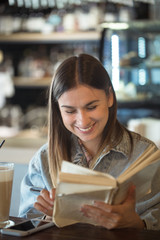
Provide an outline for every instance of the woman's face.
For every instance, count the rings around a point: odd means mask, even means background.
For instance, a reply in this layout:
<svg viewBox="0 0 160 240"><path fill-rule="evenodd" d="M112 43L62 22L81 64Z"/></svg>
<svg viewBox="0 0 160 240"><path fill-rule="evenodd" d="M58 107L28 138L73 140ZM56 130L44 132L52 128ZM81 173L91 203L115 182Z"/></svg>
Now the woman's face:
<svg viewBox="0 0 160 240"><path fill-rule="evenodd" d="M77 87L69 90L62 94L58 101L59 107L64 125L67 129L79 138L87 148L87 144L99 144L101 139L104 128L107 123L109 115L109 109L113 104L113 96L112 92L107 98L105 91L103 90L96 89L86 85L80 85Z"/></svg>

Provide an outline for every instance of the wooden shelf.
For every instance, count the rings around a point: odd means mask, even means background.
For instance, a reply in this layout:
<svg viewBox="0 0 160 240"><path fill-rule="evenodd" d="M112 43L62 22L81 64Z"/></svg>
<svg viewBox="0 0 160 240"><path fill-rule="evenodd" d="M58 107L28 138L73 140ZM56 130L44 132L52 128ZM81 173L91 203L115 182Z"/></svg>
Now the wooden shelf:
<svg viewBox="0 0 160 240"><path fill-rule="evenodd" d="M23 77L13 77L13 81L15 86L18 87L48 87L50 85L52 78L52 77L39 78Z"/></svg>
<svg viewBox="0 0 160 240"><path fill-rule="evenodd" d="M100 38L100 32L94 31L88 31L86 32L54 32L49 34L37 33L25 33L27 32L16 33L5 35L0 34L0 42L41 42L54 42L73 41L98 41Z"/></svg>

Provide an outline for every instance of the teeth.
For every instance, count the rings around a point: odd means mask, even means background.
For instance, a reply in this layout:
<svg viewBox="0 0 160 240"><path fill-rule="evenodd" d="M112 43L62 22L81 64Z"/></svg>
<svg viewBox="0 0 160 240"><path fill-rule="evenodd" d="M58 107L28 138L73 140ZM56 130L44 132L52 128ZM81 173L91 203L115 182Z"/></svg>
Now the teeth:
<svg viewBox="0 0 160 240"><path fill-rule="evenodd" d="M90 127L84 129L82 128L78 128L82 131L85 132L89 131L92 127L91 125Z"/></svg>

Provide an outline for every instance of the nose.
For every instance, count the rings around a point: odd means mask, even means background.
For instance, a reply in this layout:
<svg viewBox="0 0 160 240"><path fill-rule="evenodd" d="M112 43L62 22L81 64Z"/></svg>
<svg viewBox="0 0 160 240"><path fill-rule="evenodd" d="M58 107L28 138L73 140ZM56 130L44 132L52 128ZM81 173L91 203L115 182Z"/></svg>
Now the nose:
<svg viewBox="0 0 160 240"><path fill-rule="evenodd" d="M79 127L83 127L83 128L87 127L90 121L89 122L89 117L88 113L84 110L82 110L78 112L76 121Z"/></svg>

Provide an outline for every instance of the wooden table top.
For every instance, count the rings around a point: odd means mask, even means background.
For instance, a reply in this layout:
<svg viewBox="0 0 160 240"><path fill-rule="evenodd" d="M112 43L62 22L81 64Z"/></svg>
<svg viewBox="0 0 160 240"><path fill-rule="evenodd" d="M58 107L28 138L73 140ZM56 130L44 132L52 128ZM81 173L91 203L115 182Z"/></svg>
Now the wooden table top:
<svg viewBox="0 0 160 240"><path fill-rule="evenodd" d="M41 231L26 237L17 237L6 235L4 235L0 234L0 240L15 240L19 239L38 240L45 240L43 239L52 240L84 240L104 240L102 239L109 240L159 240L160 238L160 231L138 230L132 229L110 230L110 231L104 228L100 227L96 227L91 225L85 224L75 224L66 227L60 228L54 226L50 228ZM17 223L23 220L16 218L10 218L13 220Z"/></svg>

